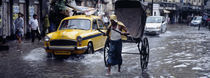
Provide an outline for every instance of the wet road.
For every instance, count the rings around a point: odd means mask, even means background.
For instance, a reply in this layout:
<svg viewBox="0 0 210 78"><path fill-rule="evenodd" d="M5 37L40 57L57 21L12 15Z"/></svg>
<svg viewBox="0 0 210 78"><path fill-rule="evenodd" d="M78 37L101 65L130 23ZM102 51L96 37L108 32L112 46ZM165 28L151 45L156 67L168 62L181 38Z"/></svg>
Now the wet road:
<svg viewBox="0 0 210 78"><path fill-rule="evenodd" d="M88 54L75 56L71 56L70 58L62 60L51 58L46 58L45 52L43 48L43 42L39 42L31 43L29 41L25 41L19 47L14 40L8 43L10 46L10 51L0 51L0 78L111 78L170 78L210 78L210 32L206 28L202 28L199 32L196 27L191 27L183 25L175 25L168 25L168 31L158 36L148 36L150 45L150 59L147 72L143 74L141 73L139 55L123 55L123 59L122 72L118 73L117 71L117 67L112 67L112 75L108 76L104 74L106 74L106 69L104 65L103 58L103 51L98 51L93 54ZM123 52L138 52L137 45L134 43L123 43ZM17 51L17 47L21 49L23 51Z"/></svg>

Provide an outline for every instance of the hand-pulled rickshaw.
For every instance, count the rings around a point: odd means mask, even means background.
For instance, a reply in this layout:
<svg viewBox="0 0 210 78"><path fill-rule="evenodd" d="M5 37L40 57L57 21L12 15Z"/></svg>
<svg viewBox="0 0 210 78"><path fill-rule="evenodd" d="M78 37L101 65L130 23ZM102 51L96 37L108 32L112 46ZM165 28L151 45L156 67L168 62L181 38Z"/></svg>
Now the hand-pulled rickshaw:
<svg viewBox="0 0 210 78"><path fill-rule="evenodd" d="M140 62L142 71L143 71L147 68L149 60L149 46L148 39L145 37L143 37L144 30L146 19L146 15L145 10L144 10L142 5L141 2L137 1L133 1L124 0L120 1L116 1L115 6L115 14L118 18L118 21L121 21L127 27L128 31L131 34L127 37L130 37L131 41L136 43L138 48L138 51L140 52L136 53L122 52L122 54L131 54L140 55ZM108 38L105 44L104 51L104 58L105 66L108 66L107 62L109 47L110 45L109 40Z"/></svg>

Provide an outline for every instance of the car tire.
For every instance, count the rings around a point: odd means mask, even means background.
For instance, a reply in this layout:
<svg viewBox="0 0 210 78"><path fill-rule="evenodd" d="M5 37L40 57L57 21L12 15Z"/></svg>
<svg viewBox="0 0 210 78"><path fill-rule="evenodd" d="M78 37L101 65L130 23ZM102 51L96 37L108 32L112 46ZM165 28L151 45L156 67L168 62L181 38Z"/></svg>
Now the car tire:
<svg viewBox="0 0 210 78"><path fill-rule="evenodd" d="M47 52L47 58L52 58L53 57L53 53L51 53Z"/></svg>
<svg viewBox="0 0 210 78"><path fill-rule="evenodd" d="M88 47L86 51L86 54L93 54L94 52L93 44L90 42L88 43Z"/></svg>
<svg viewBox="0 0 210 78"><path fill-rule="evenodd" d="M162 27L161 29L161 33L164 33L164 31Z"/></svg>
<svg viewBox="0 0 210 78"><path fill-rule="evenodd" d="M168 31L167 30L167 29L166 27L164 32Z"/></svg>

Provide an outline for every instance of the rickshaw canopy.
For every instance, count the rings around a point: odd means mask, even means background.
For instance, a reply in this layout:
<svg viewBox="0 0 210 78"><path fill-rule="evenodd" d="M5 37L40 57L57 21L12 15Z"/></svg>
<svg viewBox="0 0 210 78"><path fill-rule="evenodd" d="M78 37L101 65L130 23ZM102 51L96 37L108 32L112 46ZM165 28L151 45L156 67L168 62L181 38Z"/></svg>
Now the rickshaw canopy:
<svg viewBox="0 0 210 78"><path fill-rule="evenodd" d="M123 0L118 0L120 1L116 1L115 4L115 14L117 17L119 22L120 21L127 27L129 34L130 32L131 37L136 38L141 38L143 36L144 30L146 19L146 14L144 9L143 8L143 4L142 6L141 2L137 1Z"/></svg>

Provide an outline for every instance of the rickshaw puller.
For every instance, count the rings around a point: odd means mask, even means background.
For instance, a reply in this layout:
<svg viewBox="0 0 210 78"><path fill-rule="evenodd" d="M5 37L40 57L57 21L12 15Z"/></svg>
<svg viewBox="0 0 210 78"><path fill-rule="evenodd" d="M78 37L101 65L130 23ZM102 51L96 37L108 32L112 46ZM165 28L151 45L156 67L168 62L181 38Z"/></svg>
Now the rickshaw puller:
<svg viewBox="0 0 210 78"><path fill-rule="evenodd" d="M117 17L115 15L111 15L110 17L111 21L111 25L108 29L107 34L109 35L110 47L109 47L110 49L108 53L108 57L107 61L108 65L108 69L107 74L110 75L111 70L111 66L118 65L118 72L120 72L120 70L122 62L122 55L121 57L122 49L122 44L121 35L128 35L127 30L125 26L121 25L122 23L121 24L118 20L117 22ZM122 32L123 29L126 32Z"/></svg>

